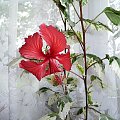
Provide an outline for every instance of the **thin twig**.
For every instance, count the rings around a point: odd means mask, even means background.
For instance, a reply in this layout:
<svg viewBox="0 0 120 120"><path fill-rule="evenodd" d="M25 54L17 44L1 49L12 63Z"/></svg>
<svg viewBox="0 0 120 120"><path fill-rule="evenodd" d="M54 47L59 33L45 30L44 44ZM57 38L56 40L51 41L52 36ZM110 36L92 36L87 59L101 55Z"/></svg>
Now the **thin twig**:
<svg viewBox="0 0 120 120"><path fill-rule="evenodd" d="M68 71L70 72L77 76L83 80L83 77L79 75L72 71Z"/></svg>
<svg viewBox="0 0 120 120"><path fill-rule="evenodd" d="M65 22L61 12L59 8L59 11L63 24L65 24Z"/></svg>
<svg viewBox="0 0 120 120"><path fill-rule="evenodd" d="M94 108L90 107L87 107L90 109L100 114L102 114L102 113Z"/></svg>
<svg viewBox="0 0 120 120"><path fill-rule="evenodd" d="M75 11L75 12L80 20L81 20L81 19L73 3L74 2L71 3Z"/></svg>

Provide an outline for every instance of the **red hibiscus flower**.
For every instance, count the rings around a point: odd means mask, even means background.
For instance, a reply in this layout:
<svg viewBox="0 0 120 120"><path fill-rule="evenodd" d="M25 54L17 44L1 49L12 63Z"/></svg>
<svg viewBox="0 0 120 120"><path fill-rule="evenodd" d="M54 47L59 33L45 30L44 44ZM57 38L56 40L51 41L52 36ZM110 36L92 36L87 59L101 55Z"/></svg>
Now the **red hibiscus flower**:
<svg viewBox="0 0 120 120"><path fill-rule="evenodd" d="M37 32L31 36L30 36L27 38L25 38L25 43L19 50L20 53L22 57L26 58L26 60L22 60L20 64L19 63L20 68L22 68L26 70L34 75L35 75L38 80L42 80L40 79L46 76L54 73L63 71L63 69L67 70L68 72L71 68L71 65L69 48L67 48L66 42L66 41L65 37L63 33L58 31L57 29L50 25L51 26L45 26L47 25L43 24L40 26L40 30L39 33ZM42 50L43 46L43 40L47 43L45 51ZM68 49L67 53L64 54L62 53L66 48Z"/></svg>

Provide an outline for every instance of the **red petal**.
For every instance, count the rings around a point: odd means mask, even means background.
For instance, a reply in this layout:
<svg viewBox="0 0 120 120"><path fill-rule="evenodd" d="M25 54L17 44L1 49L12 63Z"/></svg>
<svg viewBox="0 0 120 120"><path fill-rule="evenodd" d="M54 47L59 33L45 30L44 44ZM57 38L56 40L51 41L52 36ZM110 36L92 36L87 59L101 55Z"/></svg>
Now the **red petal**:
<svg viewBox="0 0 120 120"><path fill-rule="evenodd" d="M51 26L47 26L44 24L43 23L40 27L40 33L42 37L50 47L50 50L51 54L55 54L60 52L64 50L66 46L66 40L65 36L61 31L60 33L57 29L50 25Z"/></svg>
<svg viewBox="0 0 120 120"><path fill-rule="evenodd" d="M33 59L38 59L39 60L44 58L44 55L42 51L42 47L43 45L41 37L38 33L34 33L36 34L33 34L33 36L30 36L27 38L25 40L26 43L19 49L19 51L21 55L22 56L26 58Z"/></svg>
<svg viewBox="0 0 120 120"><path fill-rule="evenodd" d="M23 59L19 65L21 69L22 68L26 70L34 75L35 75L38 80L42 80L40 79L48 75L50 73L46 72L46 66L48 65L49 61L48 61L41 63L37 63L30 61L25 61Z"/></svg>
<svg viewBox="0 0 120 120"><path fill-rule="evenodd" d="M72 65L71 62L70 56L70 52L69 51L65 54L59 54L55 56L57 57L55 57L63 66L65 70L70 71Z"/></svg>
<svg viewBox="0 0 120 120"><path fill-rule="evenodd" d="M63 70L60 68L60 64L54 59L50 59L49 62L50 67L49 68L51 75L53 73L60 72Z"/></svg>

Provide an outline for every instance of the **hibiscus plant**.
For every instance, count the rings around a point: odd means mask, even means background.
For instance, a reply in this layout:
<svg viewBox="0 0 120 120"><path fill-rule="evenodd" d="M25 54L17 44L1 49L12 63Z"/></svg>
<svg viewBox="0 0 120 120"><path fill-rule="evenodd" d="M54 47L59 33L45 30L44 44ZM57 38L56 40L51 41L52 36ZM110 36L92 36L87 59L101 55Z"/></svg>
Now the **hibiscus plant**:
<svg viewBox="0 0 120 120"><path fill-rule="evenodd" d="M108 60L110 66L115 62L120 68L120 59L115 56L109 56L107 53L104 58L101 58L96 55L89 53L86 47L86 33L91 26L98 31L102 29L112 32L112 31L108 26L101 22L96 20L101 14L105 14L108 18L112 24L118 26L120 23L120 12L110 7L106 7L101 13L91 20L92 19L87 19L83 17L83 6L90 2L87 0L53 0L59 10L64 26L62 30L51 25L41 24L38 32L37 32L25 39L25 43L19 50L22 59L19 64L19 67L32 74L40 81L43 79L48 81L50 85L54 86L53 88L44 86L40 88L37 94L43 94L47 92L49 93L49 97L46 100L46 105L51 112L44 116L41 116L40 120L74 120L78 118L85 120L89 120L89 111L92 111L98 114L100 120L113 120L113 118L103 112L98 110L99 104L94 101L92 97L94 93L93 88L96 84L95 85L96 80L102 89L105 87L103 80L97 74L92 74L88 78L88 72L90 68L95 69L99 65L104 72L105 66L104 60ZM82 81L84 84L84 90L83 94L85 94L85 104L81 105L77 103L76 99L72 96L76 94L76 88L79 87L79 81ZM66 42L70 40L73 41L77 40L82 50L78 53L70 53L71 45ZM78 21L73 21L70 19L70 15L69 11L71 5L73 7L74 11L78 18ZM78 23L80 23L80 30L78 31L75 30L75 26L78 26ZM79 71L79 74L73 71L76 69ZM75 6L74 2L75 2L80 6ZM11 62L15 62L20 59L16 59ZM76 66L73 70L72 66ZM77 11L79 7L79 12Z"/></svg>

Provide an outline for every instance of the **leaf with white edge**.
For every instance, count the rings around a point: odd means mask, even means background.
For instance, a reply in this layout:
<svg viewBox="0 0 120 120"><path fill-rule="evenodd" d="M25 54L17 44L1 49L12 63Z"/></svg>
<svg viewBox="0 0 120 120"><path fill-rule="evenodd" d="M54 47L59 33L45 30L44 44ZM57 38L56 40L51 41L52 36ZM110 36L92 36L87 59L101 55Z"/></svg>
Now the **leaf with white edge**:
<svg viewBox="0 0 120 120"><path fill-rule="evenodd" d="M103 85L102 79L97 76L93 75L91 75L90 79L91 77L91 82L95 81L96 79L100 84L101 88L104 88L104 83Z"/></svg>
<svg viewBox="0 0 120 120"><path fill-rule="evenodd" d="M36 93L40 95L42 93L49 92L47 91L52 91L53 93L53 90L47 87L43 87L39 89Z"/></svg>
<svg viewBox="0 0 120 120"><path fill-rule="evenodd" d="M56 94L51 95L48 100L48 105L50 106L58 101L59 97L59 94L54 93Z"/></svg>
<svg viewBox="0 0 120 120"><path fill-rule="evenodd" d="M99 120L116 120L110 116L111 115L101 114Z"/></svg>
<svg viewBox="0 0 120 120"><path fill-rule="evenodd" d="M101 58L93 54L87 54L87 57L91 59L93 59L93 63L96 62L99 64L103 71L105 69L105 65L101 59L99 59ZM90 66L92 64L91 62ZM89 65L88 66L89 68Z"/></svg>
<svg viewBox="0 0 120 120"><path fill-rule="evenodd" d="M41 118L37 120L56 120L57 117L55 116L51 117L48 115L46 115Z"/></svg>
<svg viewBox="0 0 120 120"><path fill-rule="evenodd" d="M118 61L114 60L113 60L111 64L110 64L112 68L112 69L119 78L120 78L120 65Z"/></svg>
<svg viewBox="0 0 120 120"><path fill-rule="evenodd" d="M116 57L117 56L113 56L109 58L109 64L111 65L114 60L117 62L119 67L120 67L120 58Z"/></svg>
<svg viewBox="0 0 120 120"><path fill-rule="evenodd" d="M66 103L70 102L71 104L72 100L69 95L65 95L59 99L59 107L62 103L63 108L65 104Z"/></svg>
<svg viewBox="0 0 120 120"><path fill-rule="evenodd" d="M96 23L95 21L93 22L92 20L88 19L84 19L84 22L89 25L90 24L91 24L91 28L98 30L96 31L103 30L107 30L113 33L113 31L106 25L98 21Z"/></svg>
<svg viewBox="0 0 120 120"><path fill-rule="evenodd" d="M78 79L72 77L68 77L67 80L67 84L71 86L70 87L72 86L77 87L78 81Z"/></svg>
<svg viewBox="0 0 120 120"><path fill-rule="evenodd" d="M76 43L82 42L82 35L81 35L81 32L78 31L77 32L74 32L73 30L67 30L67 31L64 31L65 34L67 38L67 42L68 44L75 44ZM73 22L73 25L70 26L75 26ZM79 37L79 40L76 38ZM76 37L76 34L77 34L77 37ZM80 41L79 41L80 40Z"/></svg>
<svg viewBox="0 0 120 120"><path fill-rule="evenodd" d="M69 112L71 107L72 107L73 103L72 101L71 103L69 102L65 104L62 110L62 106L60 106L59 115L59 117L63 120L65 119Z"/></svg>
<svg viewBox="0 0 120 120"><path fill-rule="evenodd" d="M71 56L72 64L73 64L84 55L80 54L72 53Z"/></svg>
<svg viewBox="0 0 120 120"><path fill-rule="evenodd" d="M20 62L22 60L24 60L24 58L20 57L19 58L15 58L10 62L7 64L7 66L13 68L17 66Z"/></svg>
<svg viewBox="0 0 120 120"><path fill-rule="evenodd" d="M60 1L63 6L67 6L69 4L73 2L73 0L60 0Z"/></svg>
<svg viewBox="0 0 120 120"><path fill-rule="evenodd" d="M117 26L120 25L120 11L114 9L110 7L106 7L103 12L104 12L109 19L113 24Z"/></svg>

